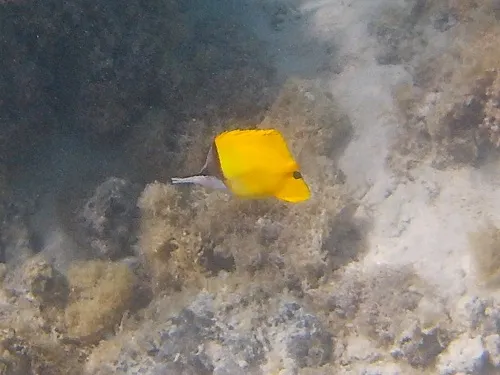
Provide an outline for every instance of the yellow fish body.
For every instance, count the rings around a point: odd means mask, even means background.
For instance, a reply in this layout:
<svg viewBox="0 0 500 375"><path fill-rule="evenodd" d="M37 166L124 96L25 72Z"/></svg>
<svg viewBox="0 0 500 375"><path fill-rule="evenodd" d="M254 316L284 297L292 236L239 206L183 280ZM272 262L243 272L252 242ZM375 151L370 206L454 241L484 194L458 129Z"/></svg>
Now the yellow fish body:
<svg viewBox="0 0 500 375"><path fill-rule="evenodd" d="M290 202L299 202L309 199L310 191L300 172L299 166L292 155L282 135L276 129L228 130L216 136L208 154L205 164L198 175L182 178L173 178L171 183L193 183L217 189L229 191L236 196L244 198L262 198L273 197Z"/></svg>

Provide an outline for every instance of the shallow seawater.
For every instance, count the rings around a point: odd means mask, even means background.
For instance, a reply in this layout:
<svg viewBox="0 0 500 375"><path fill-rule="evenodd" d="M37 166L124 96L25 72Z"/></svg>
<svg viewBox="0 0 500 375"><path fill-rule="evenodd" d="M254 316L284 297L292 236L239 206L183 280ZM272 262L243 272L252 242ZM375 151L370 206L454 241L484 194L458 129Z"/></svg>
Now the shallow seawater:
<svg viewBox="0 0 500 375"><path fill-rule="evenodd" d="M496 174L500 136L499 9L498 1L282 0L166 0L117 2L0 0L0 223L0 374L234 374L500 374L498 266L500 196ZM171 185L168 178L198 173L215 134L230 128L277 128L285 137L312 192L309 201L294 205L272 200L247 201L199 187Z"/></svg>

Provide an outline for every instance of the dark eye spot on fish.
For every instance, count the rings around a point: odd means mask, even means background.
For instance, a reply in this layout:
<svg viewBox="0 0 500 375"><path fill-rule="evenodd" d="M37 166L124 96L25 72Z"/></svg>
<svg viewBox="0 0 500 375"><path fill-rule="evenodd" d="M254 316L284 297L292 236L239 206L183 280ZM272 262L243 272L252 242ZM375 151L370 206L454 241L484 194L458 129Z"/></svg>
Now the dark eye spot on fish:
<svg viewBox="0 0 500 375"><path fill-rule="evenodd" d="M293 174L293 178L296 179L301 179L302 177L301 173L298 171L294 171Z"/></svg>

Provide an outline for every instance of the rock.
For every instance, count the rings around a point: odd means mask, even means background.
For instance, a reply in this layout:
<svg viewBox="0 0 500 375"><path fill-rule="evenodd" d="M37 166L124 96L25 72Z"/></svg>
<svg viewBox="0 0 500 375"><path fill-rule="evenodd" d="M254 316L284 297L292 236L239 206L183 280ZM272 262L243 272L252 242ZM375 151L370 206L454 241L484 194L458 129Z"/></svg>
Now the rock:
<svg viewBox="0 0 500 375"><path fill-rule="evenodd" d="M292 5L277 1L270 1L262 4L263 9L268 15L270 19L270 25L273 29L277 31L281 31L286 28L287 24L291 23L301 18L300 10Z"/></svg>
<svg viewBox="0 0 500 375"><path fill-rule="evenodd" d="M14 329L2 329L0 332L0 349L2 353L0 364L0 373L3 374L20 375L29 373L31 369L29 356L26 355L26 347L22 341L18 339Z"/></svg>
<svg viewBox="0 0 500 375"><path fill-rule="evenodd" d="M496 334L493 335L485 336L484 340L485 346L488 351L490 363L496 368L500 368L500 335Z"/></svg>
<svg viewBox="0 0 500 375"><path fill-rule="evenodd" d="M344 355L346 360L348 363L355 362L365 362L372 363L378 360L382 357L381 353L376 350L372 342L368 339L362 336L352 336L348 338Z"/></svg>
<svg viewBox="0 0 500 375"><path fill-rule="evenodd" d="M419 303L417 310L417 315L422 329L430 329L436 326L440 322L449 320L448 313L445 302L437 298L433 298L433 296L424 296Z"/></svg>
<svg viewBox="0 0 500 375"><path fill-rule="evenodd" d="M419 0L404 1L404 7L396 3L386 7L382 7L374 19L369 21L368 26L369 33L374 36L380 45L376 58L378 64L387 65L400 64L412 58L416 52L416 48L421 41L418 37L419 33L422 28L421 21L425 14L423 2Z"/></svg>
<svg viewBox="0 0 500 375"><path fill-rule="evenodd" d="M278 366L283 371L279 374L298 374L300 369L307 367L315 368L325 365L332 359L333 345L332 335L324 328L316 316L306 313L300 304L282 300L277 309L262 302L247 304L242 303L230 293L222 298L203 291L185 308L167 319L157 316L133 333L134 340L123 339L118 354L114 353L112 358L100 363L95 358L102 358L102 353L92 354L92 360L87 364L88 374L99 374L98 370L112 361L120 369L135 369L129 373L138 373L149 375L169 373L176 374L207 374L230 375L272 373ZM227 301L234 299L235 303L229 307ZM158 305L154 311L161 311ZM257 293L253 298L259 298Z"/></svg>
<svg viewBox="0 0 500 375"><path fill-rule="evenodd" d="M433 17L433 27L437 30L441 32L443 32L451 28L456 25L458 21L454 15L450 12L442 11Z"/></svg>
<svg viewBox="0 0 500 375"><path fill-rule="evenodd" d="M238 359L239 364L244 368L251 364L261 363L265 357L265 349L263 343L253 334L248 334L244 335L236 333L232 335L230 330L227 336L223 341L223 345L228 348L229 348L233 358Z"/></svg>
<svg viewBox="0 0 500 375"><path fill-rule="evenodd" d="M215 367L213 371L213 375L244 375L248 373L246 371L235 362L233 360L229 359L230 360L225 361L222 365L220 364Z"/></svg>
<svg viewBox="0 0 500 375"><path fill-rule="evenodd" d="M79 215L79 225L81 238L91 249L94 255L100 258L119 259L131 254L131 246L136 240L136 233L138 213L137 202L140 192L140 187L124 179L111 177L98 186L94 194L85 204Z"/></svg>
<svg viewBox="0 0 500 375"><path fill-rule="evenodd" d="M318 319L313 315L305 313L301 306L293 301L282 305L279 315L271 321L273 325L278 326L280 330L281 332L275 332L277 337L285 346L287 354L296 363L298 367L314 367L323 365L332 358L333 342L332 335L324 329ZM287 327L280 327L284 323Z"/></svg>
<svg viewBox="0 0 500 375"><path fill-rule="evenodd" d="M482 329L481 330L483 335L487 335L498 334L500 333L500 310L498 305L494 304L485 308L484 315L484 321L482 325Z"/></svg>
<svg viewBox="0 0 500 375"><path fill-rule="evenodd" d="M484 370L487 364L488 358L488 353L484 347L480 335L472 339L465 334L450 343L446 351L439 356L437 366L440 375L453 375L462 372L468 374L481 374Z"/></svg>
<svg viewBox="0 0 500 375"><path fill-rule="evenodd" d="M259 240L264 246L268 246L274 243L279 237L284 228L282 224L267 218L259 218L256 223L256 227L260 230L260 236Z"/></svg>
<svg viewBox="0 0 500 375"><path fill-rule="evenodd" d="M403 375L404 373L400 367L396 364L392 363L380 363L382 364L370 365L368 366L359 372L362 375Z"/></svg>
<svg viewBox="0 0 500 375"><path fill-rule="evenodd" d="M407 328L407 323L416 319L415 314L426 288L417 286L420 281L413 268L408 266L397 268L390 266L384 265L375 267L366 277L361 294L361 303L355 321L358 327L359 331L383 345L392 345L403 330Z"/></svg>
<svg viewBox="0 0 500 375"><path fill-rule="evenodd" d="M62 305L66 303L69 293L69 286L66 277L58 271L49 263L44 259L40 257L34 257L27 262L23 267L23 274L25 278L25 282L31 295L40 302Z"/></svg>
<svg viewBox="0 0 500 375"><path fill-rule="evenodd" d="M212 361L205 352L205 344L209 341L215 340L218 335L218 328L217 328L212 305L212 296L202 292L194 302L184 309L176 316L171 319L171 325L160 334L160 342L157 351L156 360L160 362L171 362L173 367L168 369L173 373L212 374L214 367Z"/></svg>
<svg viewBox="0 0 500 375"><path fill-rule="evenodd" d="M488 123L484 123L484 129L481 129L484 120L489 118L486 113L487 107L485 105L488 99L488 89L493 84L496 72L487 72L484 76L475 79L471 84L469 95L465 96L463 100L453 104L446 114L443 115L439 122L439 131L433 131L433 137L436 142L436 154L432 164L436 169L445 169L451 166L460 165L471 165L476 166L480 164L485 155L481 155L487 150L485 139L489 137L494 144L497 139L496 132L490 133L491 127Z"/></svg>
<svg viewBox="0 0 500 375"><path fill-rule="evenodd" d="M424 368L430 365L435 359L445 348L442 344L440 339L439 328L436 327L429 330L422 330L420 326L415 323L409 330L402 335L398 341L399 348L392 352L394 357L401 357L407 361L412 367Z"/></svg>
<svg viewBox="0 0 500 375"><path fill-rule="evenodd" d="M464 326L469 330L480 332L482 335L486 336L496 334L500 334L500 306L492 299L485 299L475 296L465 296L460 299L455 309L452 310L452 316L454 321Z"/></svg>
<svg viewBox="0 0 500 375"><path fill-rule="evenodd" d="M485 317L485 313L488 302L476 296L463 296L458 302L456 308L452 310L453 320L457 321L465 325L469 329L473 330L478 328Z"/></svg>
<svg viewBox="0 0 500 375"><path fill-rule="evenodd" d="M23 265L12 270L12 272L7 274L4 283L5 288L12 291L16 294L20 293L25 295L28 299L35 301L40 305L51 305L61 307L66 304L69 294L69 285L65 276L58 271L46 260L41 255L37 255L26 261Z"/></svg>
<svg viewBox="0 0 500 375"><path fill-rule="evenodd" d="M326 302L331 311L335 312L338 317L348 319L353 319L358 311L362 298L361 294L364 286L362 281L355 275L349 277L345 277L343 281L336 286Z"/></svg>
<svg viewBox="0 0 500 375"><path fill-rule="evenodd" d="M16 205L11 205L0 227L0 261L12 265L20 265L30 257L36 253L33 241L32 233L28 225L25 209Z"/></svg>
<svg viewBox="0 0 500 375"><path fill-rule="evenodd" d="M174 363L170 369L172 373L215 374L245 374L250 369L263 360L264 352L262 343L253 335L233 329L215 316L213 296L207 293L201 293L191 304L171 320L172 325L161 334L156 360L162 362L166 361Z"/></svg>

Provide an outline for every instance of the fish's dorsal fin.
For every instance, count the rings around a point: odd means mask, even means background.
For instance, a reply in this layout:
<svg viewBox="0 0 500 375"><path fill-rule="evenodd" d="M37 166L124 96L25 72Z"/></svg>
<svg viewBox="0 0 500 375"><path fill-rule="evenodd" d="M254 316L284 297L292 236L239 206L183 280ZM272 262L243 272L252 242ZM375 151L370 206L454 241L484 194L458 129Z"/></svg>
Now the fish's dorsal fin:
<svg viewBox="0 0 500 375"><path fill-rule="evenodd" d="M207 154L205 162L199 173L201 175L206 175L208 174L209 164L213 163L213 153L214 143L212 142L211 146Z"/></svg>
<svg viewBox="0 0 500 375"><path fill-rule="evenodd" d="M218 155L217 149L214 141L213 141L209 150L204 164L199 173L201 175L213 176L218 178L223 179L220 162Z"/></svg>

